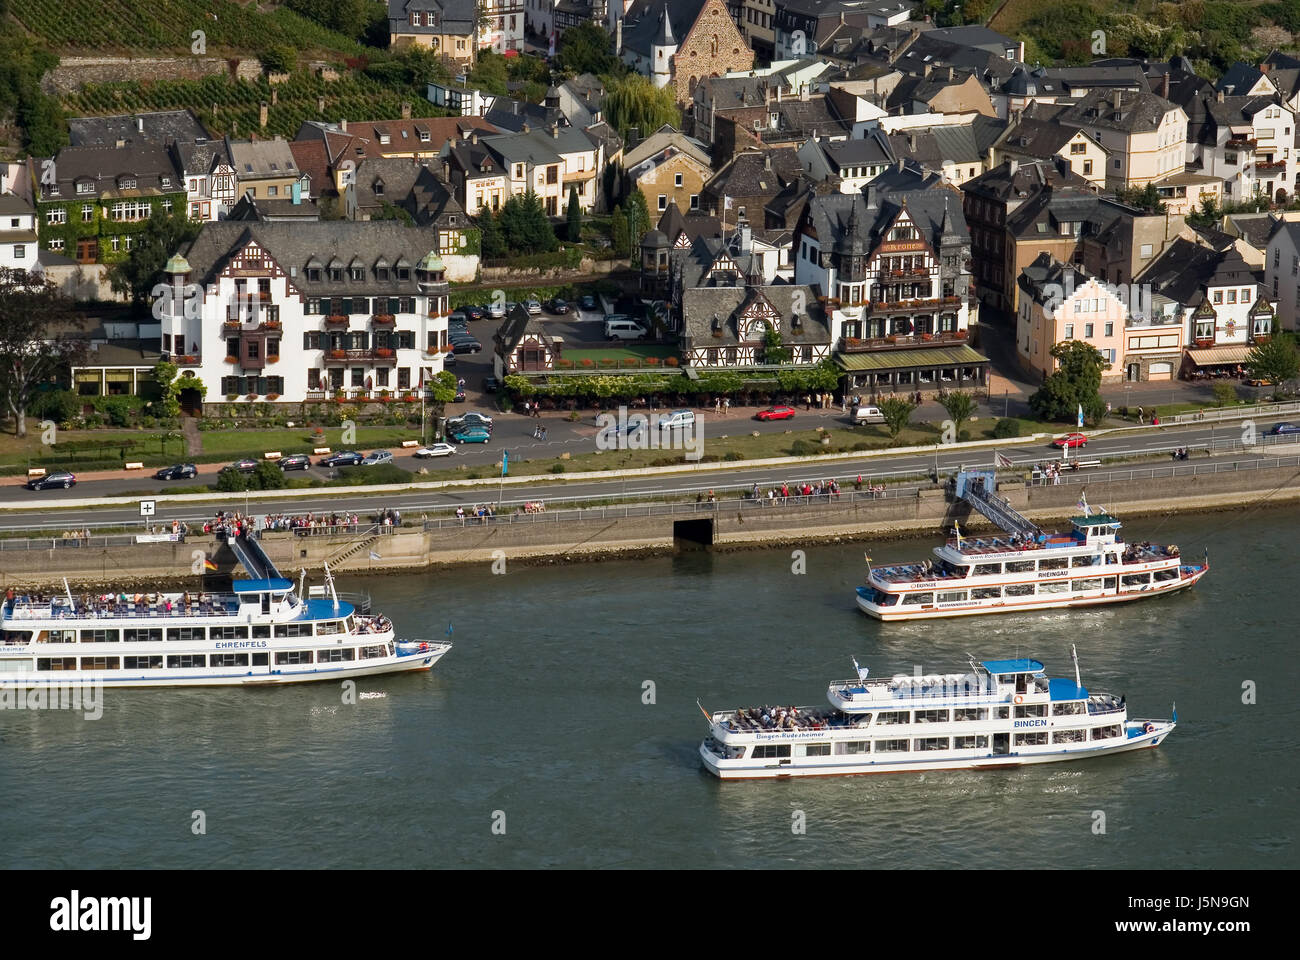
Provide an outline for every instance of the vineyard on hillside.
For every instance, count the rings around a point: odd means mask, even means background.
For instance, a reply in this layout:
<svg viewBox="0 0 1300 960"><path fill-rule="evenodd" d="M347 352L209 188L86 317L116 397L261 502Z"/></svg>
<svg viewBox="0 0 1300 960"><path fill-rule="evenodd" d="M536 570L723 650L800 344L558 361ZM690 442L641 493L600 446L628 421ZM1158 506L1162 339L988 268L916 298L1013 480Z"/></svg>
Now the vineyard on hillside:
<svg viewBox="0 0 1300 960"><path fill-rule="evenodd" d="M266 130L258 128L260 102L270 103L272 87L265 79L253 82L216 76L195 80L163 80L144 83L87 84L81 92L63 97L63 105L71 116L97 115L191 108L214 135L230 135L242 138L255 134L264 137L280 135L291 139L305 120L374 119L400 119L403 101L411 103L417 117L442 113L426 101L422 89L401 90L356 73L345 73L336 81L327 81L305 71L294 74L290 80L275 87L278 102L270 106ZM325 97L325 111L319 111L318 97Z"/></svg>
<svg viewBox="0 0 1300 960"><path fill-rule="evenodd" d="M358 56L364 49L354 41L283 8L265 14L255 4L223 0L89 0L8 0L9 13L31 33L56 50L98 52L191 52L193 30L203 30L208 53L285 45L303 54L332 52L339 56Z"/></svg>

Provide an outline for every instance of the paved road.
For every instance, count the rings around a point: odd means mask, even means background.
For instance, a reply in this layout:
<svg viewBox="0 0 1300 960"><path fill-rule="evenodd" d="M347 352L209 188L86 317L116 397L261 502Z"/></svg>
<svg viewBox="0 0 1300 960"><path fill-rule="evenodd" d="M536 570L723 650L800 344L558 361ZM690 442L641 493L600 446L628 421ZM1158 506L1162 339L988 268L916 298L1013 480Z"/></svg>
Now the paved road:
<svg viewBox="0 0 1300 960"><path fill-rule="evenodd" d="M822 464L709 470L696 473L595 481L557 481L541 478L525 487L504 486L500 491L501 503L512 504L541 499L553 504L566 498L626 500L662 496L667 492L706 493L710 490L746 488L758 483L761 489L782 483L836 477L844 482L861 475L866 482L879 482L895 476L917 476L936 468L947 473L961 466L990 466L995 452L987 448L853 458ZM1263 437L1258 448L1228 452L1240 431L1235 423L1215 426L1198 425L1175 428L1152 428L1097 439L1071 456L1084 459L1152 456L1184 446L1200 452L1190 463L1245 463L1278 456L1300 456L1300 439L1294 435L1279 438ZM498 501L498 487L490 485L471 488L390 493L369 493L336 487L300 497L249 501L255 514L354 511L363 514L387 507L398 508L408 515ZM62 500L86 499L89 483L72 489L36 493L17 489L7 503L31 501L31 507L11 510L0 516L0 530L28 529L45 524L60 524L59 518L40 515ZM998 452L1026 468L1058 457L1060 453L1044 445L1022 443L999 448ZM192 519L210 515L217 508L209 502L193 504L159 502L157 519ZM96 524L140 524L138 505L130 500L119 509L96 509L92 516ZM243 497L231 493L226 509L243 509ZM1214 441L1221 453L1211 461L1203 451ZM1117 464L1110 469L1129 470L1130 464ZM1160 458L1154 465L1167 466L1171 462ZM1150 466L1150 461L1131 466Z"/></svg>

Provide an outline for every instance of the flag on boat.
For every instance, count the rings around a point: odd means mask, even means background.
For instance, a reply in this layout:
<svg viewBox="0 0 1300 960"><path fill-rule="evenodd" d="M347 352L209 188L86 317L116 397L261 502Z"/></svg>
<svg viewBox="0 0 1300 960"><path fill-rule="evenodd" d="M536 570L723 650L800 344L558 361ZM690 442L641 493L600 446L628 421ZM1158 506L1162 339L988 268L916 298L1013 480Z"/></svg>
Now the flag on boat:
<svg viewBox="0 0 1300 960"><path fill-rule="evenodd" d="M712 721L711 715L708 712L700 703L697 698L697 705L706 718L711 725Z"/></svg>
<svg viewBox="0 0 1300 960"><path fill-rule="evenodd" d="M1080 429L1084 426L1084 414L1080 403L1077 410L1077 424Z"/></svg>
<svg viewBox="0 0 1300 960"><path fill-rule="evenodd" d="M866 682L869 673L869 668L865 668L860 666L855 658L852 658L853 665L860 681Z"/></svg>
<svg viewBox="0 0 1300 960"><path fill-rule="evenodd" d="M451 636L453 633L453 628L450 622L449 623L446 633L447 636Z"/></svg>
<svg viewBox="0 0 1300 960"><path fill-rule="evenodd" d="M382 559L381 555L374 551L370 551L369 556L371 560L378 560Z"/></svg>
<svg viewBox="0 0 1300 960"><path fill-rule="evenodd" d="M216 571L218 568L216 564L210 560L206 559L205 558L204 563L205 569L212 571Z"/></svg>
<svg viewBox="0 0 1300 960"><path fill-rule="evenodd" d="M998 467L1009 468L1013 466L1013 462L1006 456L995 451L995 466Z"/></svg>
<svg viewBox="0 0 1300 960"><path fill-rule="evenodd" d="M960 551L962 536L960 530L959 523L954 520L954 532L957 542L957 547Z"/></svg>

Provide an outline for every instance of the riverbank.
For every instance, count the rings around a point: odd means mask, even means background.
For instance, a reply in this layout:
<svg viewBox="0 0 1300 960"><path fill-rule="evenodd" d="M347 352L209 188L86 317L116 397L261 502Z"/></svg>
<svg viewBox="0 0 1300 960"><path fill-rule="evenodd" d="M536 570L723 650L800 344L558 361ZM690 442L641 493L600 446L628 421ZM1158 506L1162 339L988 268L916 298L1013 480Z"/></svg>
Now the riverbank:
<svg viewBox="0 0 1300 960"><path fill-rule="evenodd" d="M938 487L899 498L813 498L783 505L759 505L751 500L630 505L538 514L506 514L494 518L432 521L399 528L376 528L368 534L300 536L288 531L263 533L262 547L286 577L329 569L347 576L381 575L393 572L480 565L494 573L506 572L510 564L568 563L659 555L692 545L724 552L774 547L945 535L956 521L971 535L993 528L964 502L952 503ZM1028 518L1051 526L1077 514L1081 494L1096 509L1105 508L1130 524L1135 539L1154 536L1140 518L1185 513L1232 511L1243 515L1300 501L1300 470L1288 467L1183 477L1050 486L1003 483L998 492ZM5 586L61 590L63 577L81 587L155 587L159 582L195 582L209 560L218 566L218 576L244 575L226 544L207 535L176 543L37 548L0 551L0 582Z"/></svg>

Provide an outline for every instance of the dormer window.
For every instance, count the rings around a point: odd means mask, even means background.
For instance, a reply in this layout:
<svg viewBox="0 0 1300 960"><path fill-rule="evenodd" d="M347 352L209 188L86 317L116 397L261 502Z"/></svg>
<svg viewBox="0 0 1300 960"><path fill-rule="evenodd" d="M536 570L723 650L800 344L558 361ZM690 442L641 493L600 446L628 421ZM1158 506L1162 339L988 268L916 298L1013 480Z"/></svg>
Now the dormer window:
<svg viewBox="0 0 1300 960"><path fill-rule="evenodd" d="M310 267L306 271L309 282L321 282L322 272L320 268Z"/></svg>
<svg viewBox="0 0 1300 960"><path fill-rule="evenodd" d="M384 184L382 180L376 180L372 186L373 192L375 196L384 196Z"/></svg>
<svg viewBox="0 0 1300 960"><path fill-rule="evenodd" d="M409 281L410 277L410 269L407 267L403 267L399 266L396 270L396 276L398 281Z"/></svg>
<svg viewBox="0 0 1300 960"><path fill-rule="evenodd" d="M389 279L389 269L386 267L376 267L375 271L377 280L381 282L387 282Z"/></svg>
<svg viewBox="0 0 1300 960"><path fill-rule="evenodd" d="M343 268L330 268L330 277L332 282L343 282Z"/></svg>
<svg viewBox="0 0 1300 960"><path fill-rule="evenodd" d="M365 272L363 267L357 266L352 266L349 271L351 280L355 282L363 282L365 279Z"/></svg>
<svg viewBox="0 0 1300 960"><path fill-rule="evenodd" d="M76 182L76 190L77 194L92 194L94 191L94 181L84 180Z"/></svg>
<svg viewBox="0 0 1300 960"><path fill-rule="evenodd" d="M125 190L136 189L137 185L137 180L133 177L124 177L119 180L119 188Z"/></svg>

